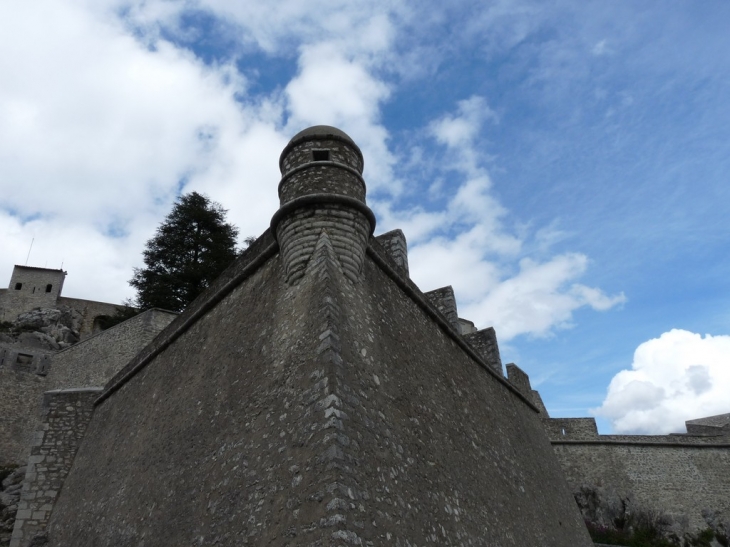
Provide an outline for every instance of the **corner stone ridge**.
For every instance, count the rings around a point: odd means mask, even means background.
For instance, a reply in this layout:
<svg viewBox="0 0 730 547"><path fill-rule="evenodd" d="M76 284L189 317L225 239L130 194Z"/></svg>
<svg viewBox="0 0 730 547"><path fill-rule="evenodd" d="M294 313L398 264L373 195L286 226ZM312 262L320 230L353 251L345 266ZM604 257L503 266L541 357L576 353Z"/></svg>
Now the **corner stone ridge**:
<svg viewBox="0 0 730 547"><path fill-rule="evenodd" d="M340 273L344 273L341 263L339 261L326 230L323 229L320 234L306 269L308 274L312 271L320 269L322 265L326 262L331 266L335 267Z"/></svg>

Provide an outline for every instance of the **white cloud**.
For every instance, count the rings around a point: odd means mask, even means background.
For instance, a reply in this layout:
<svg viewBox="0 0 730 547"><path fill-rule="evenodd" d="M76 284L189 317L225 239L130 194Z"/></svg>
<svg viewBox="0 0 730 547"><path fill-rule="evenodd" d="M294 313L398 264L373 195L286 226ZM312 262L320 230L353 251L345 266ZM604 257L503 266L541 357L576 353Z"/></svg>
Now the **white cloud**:
<svg viewBox="0 0 730 547"><path fill-rule="evenodd" d="M599 311L607 310L625 301L624 295L608 296L598 289L573 282L584 274L587 266L587 257L577 253L565 253L540 263L526 257L520 261L519 271L516 275L502 279L498 284L486 287L481 298L467 302L462 313L481 326L494 325L501 339L508 340L520 334L528 334L536 336L548 336L556 329L567 328L572 325L572 313L579 308L587 306Z"/></svg>
<svg viewBox="0 0 730 547"><path fill-rule="evenodd" d="M9 278L13 263L24 263L29 242L36 237L30 265L64 265L69 271L65 295L116 301L131 294L126 282L134 265L140 265L143 246L181 189L203 191L229 209L229 219L240 227L242 237L262 233L277 207L278 156L293 132L313 123L332 123L350 132L366 154L369 187L398 192L390 169L394 160L386 144L388 133L379 122L380 106L391 90L373 74L375 53L383 54L393 36L389 19L372 8L353 10L328 4L327 9L291 2L280 6L280 17L271 17L269 26L255 24L269 19L273 6L262 11L257 3L213 3L213 8L238 10L236 22L248 29L261 46L281 47L292 39L304 42L299 48L299 71L284 89L262 96L247 95L247 82L234 65L206 65L190 52L160 38L159 28L172 24L194 3L150 2L137 4L125 2L90 3L61 0L37 4L5 3L0 8L0 74L4 75L0 95L0 158L4 175L0 177L1 213L5 227L0 269ZM287 28L287 13L293 18L304 9L312 23ZM115 286L111 291L89 281L90 277ZM98 258L88 269L86 261L91 252ZM110 257L96 251L97 247L109 250Z"/></svg>
<svg viewBox="0 0 730 547"><path fill-rule="evenodd" d="M439 142L451 148L463 146L470 146L480 130L484 121L490 119L497 121L497 116L489 107L485 99L479 96L473 96L468 99L460 101L457 106L457 115L447 115L433 122L430 127L431 131Z"/></svg>
<svg viewBox="0 0 730 547"><path fill-rule="evenodd" d="M131 293L126 284L134 265L140 264L142 247L169 208L180 188L202 190L231 209L230 220L241 226L242 236L261 233L278 204L275 189L279 177L276 160L287 140L274 129L281 123L283 104L265 100L241 106L234 97L246 91L246 82L232 66L206 66L191 54L162 40L149 47L132 37L116 16L103 10L92 11L79 2L2 3L0 17L0 72L4 76L0 94L0 148L3 237L0 270L9 278L13 263L24 263L31 239L36 237L30 265L59 267L62 260L69 271L65 295L117 301Z"/></svg>
<svg viewBox="0 0 730 547"><path fill-rule="evenodd" d="M684 422L687 420L730 412L730 335L715 336L698 334L678 329L674 329L644 343L636 349L631 370L623 370L614 376L609 386L607 395L601 407L592 411L609 420L615 433L636 433L657 434L684 431Z"/></svg>
<svg viewBox="0 0 730 547"><path fill-rule="evenodd" d="M299 72L288 84L285 91L290 118L287 124L287 132L293 134L309 125L326 124L341 128L351 136L362 150L366 159L365 168L369 191L385 190L390 193L396 193L400 190L393 182L392 166L395 161L387 146L388 133L380 123L380 108L391 92L387 85L374 76L366 64L348 57L335 43L321 43L314 46L303 46L299 60Z"/></svg>
<svg viewBox="0 0 730 547"><path fill-rule="evenodd" d="M446 148L449 160L441 164L452 180L449 186L439 185L440 191L449 192L445 208L434 211L411 208L405 212L394 210L392 205L379 203L377 209L387 228L401 227L409 241L409 262L412 279L425 291L452 284L460 307L460 314L480 327L494 326L502 342L520 335L549 336L554 330L571 326L572 314L576 309L586 306L598 311L607 310L626 301L623 294L608 296L602 290L575 282L587 271L588 258L578 252L549 256L550 239L557 241L560 235L552 226L536 232L533 246L549 257L540 260L523 256L529 234L516 234L504 224L508 212L491 193L492 182L483 164L483 155L478 144L483 125L488 121L496 121L496 116L483 97L473 96L458 103L455 114L447 114L429 125L430 134Z"/></svg>
<svg viewBox="0 0 730 547"><path fill-rule="evenodd" d="M587 261L582 255L566 254L537 260L524 258L527 236L505 225L506 210L493 195L480 138L485 124L499 121L484 97L474 95L458 103L455 110L427 125L426 134L446 150L440 163L419 162L419 173L408 187L394 174L397 159L388 147L388 133L381 121L382 107L393 90L383 75L397 70L395 22L413 16L401 2L353 6L346 2L303 4L291 1L272 5L249 2L91 2L60 0L55 3L0 5L0 47L15 54L0 57L0 70L5 82L0 90L0 161L4 167L0 190L6 198L0 210L0 222L9 239L0 263L8 278L13 262L23 262L30 239L37 238L30 264L58 267L62 260L69 273L66 295L116 301L131 294L126 284L144 246L180 189L204 191L230 210L229 219L240 227L242 236L259 235L276 209L277 157L291 135L307 125L325 123L339 126L353 136L366 157L366 181L382 228L402 227L410 241L413 278L426 289L453 284L464 309L480 326L495 325L504 340L525 333L543 335L570 324L572 311L584 305L604 311L622 300L575 282L585 272ZM252 45L270 53L297 52L298 72L269 95L252 96L235 63L206 65L192 53L161 38L167 32L185 33L180 15L196 9L211 12L241 33L234 39L242 51ZM421 193L426 186L439 207L410 202L407 209L398 209L396 198Z"/></svg>

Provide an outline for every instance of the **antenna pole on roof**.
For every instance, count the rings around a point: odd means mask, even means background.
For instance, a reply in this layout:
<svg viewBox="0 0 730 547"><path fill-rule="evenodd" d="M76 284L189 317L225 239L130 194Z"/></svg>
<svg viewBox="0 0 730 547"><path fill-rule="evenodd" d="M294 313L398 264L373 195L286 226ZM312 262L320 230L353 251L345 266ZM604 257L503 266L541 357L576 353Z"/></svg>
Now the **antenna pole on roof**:
<svg viewBox="0 0 730 547"><path fill-rule="evenodd" d="M26 260L25 265L27 266L29 258L32 248L34 240L34 238L32 238L31 244L29 250Z"/></svg>

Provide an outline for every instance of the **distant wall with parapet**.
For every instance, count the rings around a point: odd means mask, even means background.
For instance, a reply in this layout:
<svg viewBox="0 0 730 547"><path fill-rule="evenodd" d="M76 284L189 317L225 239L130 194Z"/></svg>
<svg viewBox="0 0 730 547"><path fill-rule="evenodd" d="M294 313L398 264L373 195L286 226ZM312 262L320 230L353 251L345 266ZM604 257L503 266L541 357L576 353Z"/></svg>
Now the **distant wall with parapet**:
<svg viewBox="0 0 730 547"><path fill-rule="evenodd" d="M555 453L575 494L585 487L602 489L628 502L632 510L647 511L670 516L676 525L694 532L709 527L710 520L730 522L730 436L716 436L683 434L669 435L599 435L593 418L547 419L545 423Z"/></svg>
<svg viewBox="0 0 730 547"><path fill-rule="evenodd" d="M0 348L0 463L21 463L26 460L32 434L40 428L40 405L43 392L56 389L91 387L101 387L178 315L164 310L151 309L107 330L98 333L58 353L37 349ZM21 335L32 338L32 333Z"/></svg>
<svg viewBox="0 0 730 547"><path fill-rule="evenodd" d="M82 339L92 335L99 330L96 322L99 317L115 315L117 309L121 305L74 298L63 297L59 297L56 306L68 306L78 311L83 317L83 321L80 327L79 333Z"/></svg>
<svg viewBox="0 0 730 547"><path fill-rule="evenodd" d="M87 387L101 387L141 350L179 314L159 309L150 309L105 331L100 332L53 356L52 366L48 376L47 390L53 389Z"/></svg>

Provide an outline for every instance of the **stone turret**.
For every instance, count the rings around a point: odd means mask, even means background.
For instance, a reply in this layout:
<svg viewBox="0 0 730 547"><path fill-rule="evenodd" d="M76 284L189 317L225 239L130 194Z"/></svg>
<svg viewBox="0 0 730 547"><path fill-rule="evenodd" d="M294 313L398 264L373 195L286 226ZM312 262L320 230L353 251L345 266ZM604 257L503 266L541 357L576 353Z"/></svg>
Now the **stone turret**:
<svg viewBox="0 0 730 547"><path fill-rule="evenodd" d="M289 284L296 283L304 274L317 242L324 230L327 234L344 273L352 283L359 280L368 240L375 228L375 217L365 202L366 186L362 177L363 159L360 149L347 134L333 127L320 125L308 128L295 135L282 152L279 163L282 178L278 188L280 208L272 217L271 228L279 244Z"/></svg>

